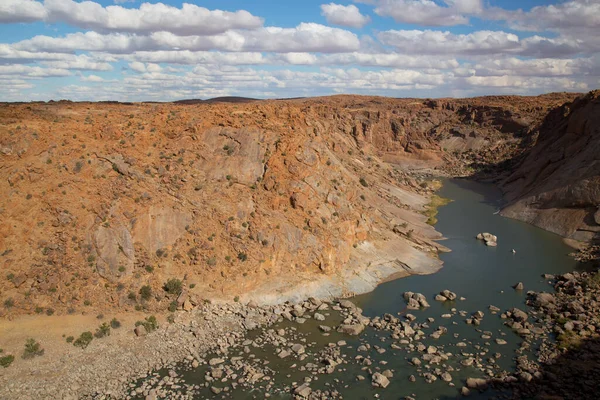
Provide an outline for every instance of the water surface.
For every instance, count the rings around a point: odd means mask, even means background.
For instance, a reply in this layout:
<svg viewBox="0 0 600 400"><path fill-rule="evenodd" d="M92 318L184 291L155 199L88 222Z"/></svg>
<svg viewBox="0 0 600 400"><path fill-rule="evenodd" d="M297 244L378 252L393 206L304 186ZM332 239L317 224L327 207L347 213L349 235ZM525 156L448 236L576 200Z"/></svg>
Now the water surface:
<svg viewBox="0 0 600 400"><path fill-rule="evenodd" d="M291 398L286 389L312 376L311 388L335 388L347 399L371 399L377 396L384 399L397 399L410 395L419 399L454 398L468 376L483 376L482 371L460 365L460 361L465 358L461 353L479 353L488 349L485 359L496 352L502 354L497 363L499 368L513 371L515 351L523 340L504 325L500 316L489 313L488 306L493 305L504 311L513 307L526 308L525 299L527 290L551 291L552 287L540 276L545 273L558 274L577 269L578 265L568 254L571 250L559 236L518 221L505 218L496 213L501 205L501 194L494 186L463 180L446 180L439 194L453 201L440 208L436 227L446 238L443 243L452 252L439 254L445 265L437 274L409 277L382 284L372 292L352 299L369 318L386 314L401 315L407 312L402 294L407 291L424 293L431 304L430 308L411 312L421 322L430 317L434 319L427 334L441 326L447 327L448 333L439 339L428 338L422 341L426 345L435 345L454 355L445 365L454 368L452 385L440 380L427 384L408 360L421 354L405 349L393 349L390 345L395 342L386 331L380 332L369 328L359 337L350 337L333 332L330 336L323 336L318 328L319 322L310 319L303 325L290 322L281 323L273 328L291 328L304 337L311 353L315 353L328 344L342 339L347 342L343 352L348 360L332 374L315 376L301 368L308 363L318 363L318 359L310 357L303 361L277 358L273 346L251 348L252 360L269 366L276 384L269 391L270 398ZM370 384L369 371L391 369L395 375L387 389L373 389ZM366 354L357 352L356 348L366 342L373 346L368 354L374 363L368 369L354 361L354 356ZM479 309L485 313L481 326L477 327L464 323L466 318L459 315L461 309L471 314ZM251 392L236 390L224 395L225 398L243 399L264 398L264 389ZM187 382L203 385L206 366L183 373ZM444 303L436 302L433 297L443 289L449 289L465 299ZM489 247L474 238L480 232L489 232L498 236L498 247ZM339 321L339 317L332 312L325 324L335 326ZM511 286L519 282L524 282L525 291L515 291ZM198 398L213 397L207 388L199 393ZM481 338L483 330L492 333L492 339ZM457 342L468 342L468 348L457 348ZM500 345L495 342L496 337L507 341L507 345ZM240 350L231 356L250 357ZM366 380L357 382L356 375L366 376ZM408 381L410 374L418 378L414 383ZM385 349L383 355L377 352L375 346ZM260 332L250 332L249 338L256 337ZM442 314L452 314L451 318L441 318Z"/></svg>

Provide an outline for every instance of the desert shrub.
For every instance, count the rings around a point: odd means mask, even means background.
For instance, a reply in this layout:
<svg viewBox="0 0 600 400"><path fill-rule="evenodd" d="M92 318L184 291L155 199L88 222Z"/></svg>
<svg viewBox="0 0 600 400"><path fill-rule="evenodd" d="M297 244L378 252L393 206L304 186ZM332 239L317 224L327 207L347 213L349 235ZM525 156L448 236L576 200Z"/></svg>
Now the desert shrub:
<svg viewBox="0 0 600 400"><path fill-rule="evenodd" d="M14 302L13 298L9 298L4 301L4 307L8 309L12 308L14 306Z"/></svg>
<svg viewBox="0 0 600 400"><path fill-rule="evenodd" d="M81 334L79 338L76 339L73 343L74 346L84 349L90 344L93 339L93 336L91 332L87 331Z"/></svg>
<svg viewBox="0 0 600 400"><path fill-rule="evenodd" d="M40 343L31 338L28 338L25 344L25 348L22 357L24 359L29 359L33 358L37 356L42 356L44 353L44 349L42 349Z"/></svg>
<svg viewBox="0 0 600 400"><path fill-rule="evenodd" d="M0 366L6 368L10 366L14 360L14 356L12 355L5 355L7 356L0 357Z"/></svg>
<svg viewBox="0 0 600 400"><path fill-rule="evenodd" d="M69 336L66 338L66 342L68 343L72 343L74 341L74 337L73 336Z"/></svg>
<svg viewBox="0 0 600 400"><path fill-rule="evenodd" d="M122 323L115 318L113 318L110 322L110 324L111 328L116 329L120 328Z"/></svg>
<svg viewBox="0 0 600 400"><path fill-rule="evenodd" d="M141 297L141 299L146 301L150 299L152 296L152 290L150 286L149 285L145 285L140 288L139 293Z"/></svg>
<svg viewBox="0 0 600 400"><path fill-rule="evenodd" d="M177 295L181 293L183 288L183 285L181 280L174 278L172 278L167 281L164 286L164 289L167 293L172 294L177 294Z"/></svg>
<svg viewBox="0 0 600 400"><path fill-rule="evenodd" d="M158 322L155 316L151 316L147 317L144 321L137 321L135 324L136 327L141 325L142 327L143 325L147 333L150 333L159 328Z"/></svg>
<svg viewBox="0 0 600 400"><path fill-rule="evenodd" d="M102 338L106 336L110 336L110 327L106 322L101 324L94 334L94 337L98 338Z"/></svg>
<svg viewBox="0 0 600 400"><path fill-rule="evenodd" d="M241 261L246 261L248 257L247 258L247 254L243 252L239 252L237 258Z"/></svg>
<svg viewBox="0 0 600 400"><path fill-rule="evenodd" d="M364 187L368 187L368 184L366 180L362 177L359 180L360 184Z"/></svg>
<svg viewBox="0 0 600 400"><path fill-rule="evenodd" d="M171 312L175 312L177 309L177 301L172 301L169 305L168 310Z"/></svg>

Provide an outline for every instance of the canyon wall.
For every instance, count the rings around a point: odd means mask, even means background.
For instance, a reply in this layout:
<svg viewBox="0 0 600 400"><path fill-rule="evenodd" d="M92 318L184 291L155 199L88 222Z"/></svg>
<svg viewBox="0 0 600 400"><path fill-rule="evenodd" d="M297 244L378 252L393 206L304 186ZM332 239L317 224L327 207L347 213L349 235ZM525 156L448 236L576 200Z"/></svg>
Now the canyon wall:
<svg viewBox="0 0 600 400"><path fill-rule="evenodd" d="M503 215L522 220L574 240L588 242L599 236L600 229L600 90L589 93L550 112L539 127L539 136L534 144L514 171L501 184L509 205L502 210Z"/></svg>
<svg viewBox="0 0 600 400"><path fill-rule="evenodd" d="M0 210L3 228L0 232L0 299L9 306L0 309L0 315L42 312L70 313L104 308L164 310L175 300L162 287L168 279L181 279L186 290L176 305L207 300L277 302L309 296L332 297L368 291L387 277L434 272L441 267L437 252L445 250L440 234L428 223L428 202L436 187L431 172L464 175L522 157L537 138L537 130L549 111L574 98L573 94L560 93L534 97L498 96L469 99L420 100L355 96L235 103L163 104L74 103L60 102L0 105ZM522 193L510 186L510 195Z"/></svg>

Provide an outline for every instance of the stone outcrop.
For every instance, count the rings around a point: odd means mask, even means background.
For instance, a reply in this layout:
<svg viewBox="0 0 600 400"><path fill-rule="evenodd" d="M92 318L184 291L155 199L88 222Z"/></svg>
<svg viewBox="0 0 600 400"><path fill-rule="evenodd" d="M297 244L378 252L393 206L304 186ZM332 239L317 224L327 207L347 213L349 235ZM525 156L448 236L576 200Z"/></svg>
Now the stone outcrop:
<svg viewBox="0 0 600 400"><path fill-rule="evenodd" d="M502 211L502 215L522 220L571 239L588 242L599 235L600 225L596 217L600 200L600 164L597 157L600 152L600 91L594 91L560 107L549 113L539 129L539 137L517 169L501 183L509 204Z"/></svg>

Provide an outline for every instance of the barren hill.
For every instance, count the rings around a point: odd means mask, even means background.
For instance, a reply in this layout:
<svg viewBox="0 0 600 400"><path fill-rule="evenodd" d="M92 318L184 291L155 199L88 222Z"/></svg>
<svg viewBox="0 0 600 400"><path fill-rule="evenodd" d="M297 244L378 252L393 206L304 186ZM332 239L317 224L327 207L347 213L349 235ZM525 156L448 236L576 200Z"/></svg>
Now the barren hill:
<svg viewBox="0 0 600 400"><path fill-rule="evenodd" d="M431 224L429 205L435 186L431 172L465 175L492 165L512 165L522 158L535 142L540 125L552 109L574 99L575 95L561 93L534 97L499 96L470 99L419 100L353 96L237 103L166 104L58 103L5 104L0 106L0 215L4 225L0 233L0 264L7 278L0 279L0 299L12 302L0 311L4 315L40 312L49 308L58 313L78 312L87 308L106 308L164 310L175 300L162 289L168 279L181 279L187 289L178 306L210 299L274 302L311 296L340 296L369 290L386 277L435 272L441 265L436 252L445 250ZM141 287L150 287L150 295L140 295Z"/></svg>

